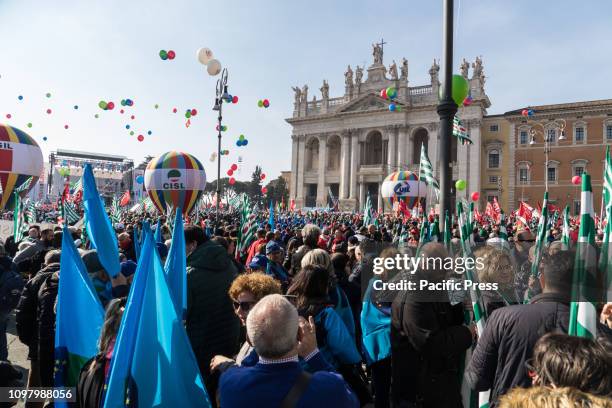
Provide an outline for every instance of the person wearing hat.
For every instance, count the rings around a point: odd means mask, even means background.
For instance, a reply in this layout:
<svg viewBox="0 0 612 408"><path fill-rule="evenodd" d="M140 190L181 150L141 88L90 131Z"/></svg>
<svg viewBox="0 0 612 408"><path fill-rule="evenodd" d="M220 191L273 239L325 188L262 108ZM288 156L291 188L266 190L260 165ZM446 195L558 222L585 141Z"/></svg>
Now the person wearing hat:
<svg viewBox="0 0 612 408"><path fill-rule="evenodd" d="M251 261L248 265L248 267L251 273L256 272L265 272L267 267L267 259L265 255L261 254L258 254L253 257Z"/></svg>
<svg viewBox="0 0 612 408"><path fill-rule="evenodd" d="M288 273L282 264L283 256L283 251L279 244L275 241L269 241L266 245L266 253L267 259L266 274L278 280L281 284L284 293L289 285L289 280Z"/></svg>

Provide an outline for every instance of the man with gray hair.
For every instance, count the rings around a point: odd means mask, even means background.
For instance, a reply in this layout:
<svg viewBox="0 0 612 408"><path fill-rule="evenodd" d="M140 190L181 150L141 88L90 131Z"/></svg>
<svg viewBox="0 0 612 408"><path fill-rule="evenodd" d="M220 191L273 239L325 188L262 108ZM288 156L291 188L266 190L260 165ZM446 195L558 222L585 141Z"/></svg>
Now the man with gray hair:
<svg viewBox="0 0 612 408"><path fill-rule="evenodd" d="M299 318L296 308L283 296L274 294L265 297L252 308L247 318L247 336L259 357L259 362L253 367L232 367L221 376L219 390L220 405L226 407L237 407L241 406L262 407L359 407L359 401L340 375L336 374L322 356L317 347L314 321L311 316L309 321ZM305 371L300 364L298 356L304 360L312 374Z"/></svg>
<svg viewBox="0 0 612 408"><path fill-rule="evenodd" d="M302 230L303 245L293 254L291 264L291 275L295 277L301 268L301 260L305 254L313 249L318 248L318 243L321 232L320 228L314 224L306 224Z"/></svg>

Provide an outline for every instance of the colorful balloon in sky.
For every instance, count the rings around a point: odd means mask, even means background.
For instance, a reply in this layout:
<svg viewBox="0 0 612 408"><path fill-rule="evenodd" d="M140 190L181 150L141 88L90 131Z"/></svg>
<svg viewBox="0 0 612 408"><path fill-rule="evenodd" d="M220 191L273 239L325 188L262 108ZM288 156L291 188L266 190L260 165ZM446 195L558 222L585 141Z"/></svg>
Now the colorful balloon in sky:
<svg viewBox="0 0 612 408"><path fill-rule="evenodd" d="M192 155L182 152L171 151L163 154L151 161L146 168L144 177L145 188L156 207L160 212L165 213L169 205L182 209L183 214L187 214L201 195L206 185L206 176L204 168L200 161Z"/></svg>
<svg viewBox="0 0 612 408"><path fill-rule="evenodd" d="M427 193L427 185L422 180L421 182L416 174L409 171L397 171L388 175L383 182L381 190L382 196L384 198L388 201L391 206L397 201L404 201L409 209L413 208L417 202L418 197L426 197Z"/></svg>
<svg viewBox="0 0 612 408"><path fill-rule="evenodd" d="M32 180L29 186L21 194L23 198L37 182L43 170L43 157L42 152L36 141L20 129L5 125L0 124L0 181L3 193L0 199L0 210L13 208L15 200L11 200L14 189L23 185L30 176L32 176Z"/></svg>

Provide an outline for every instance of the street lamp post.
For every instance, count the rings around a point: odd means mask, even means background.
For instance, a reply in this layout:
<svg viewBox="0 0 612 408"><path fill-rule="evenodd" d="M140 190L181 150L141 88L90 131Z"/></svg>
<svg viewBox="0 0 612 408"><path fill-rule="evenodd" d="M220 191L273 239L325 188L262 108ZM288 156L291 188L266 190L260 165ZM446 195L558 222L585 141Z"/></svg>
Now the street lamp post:
<svg viewBox="0 0 612 408"><path fill-rule="evenodd" d="M545 128L542 122L532 121L531 123L527 122L531 126L529 132L531 139L529 143L532 146L536 144L535 136L539 133L541 133L544 141L544 151L545 155L544 170L544 175L545 191L548 192L548 174L549 154L551 151L551 144L553 141L551 136L547 133ZM565 134L566 121L563 119L557 119L552 121L555 125L555 130L559 130L560 134L558 140L562 141L566 139ZM539 125L543 130L539 131L534 128Z"/></svg>
<svg viewBox="0 0 612 408"><path fill-rule="evenodd" d="M228 97L227 87L228 73L227 69L225 67L222 71L221 78L217 80L215 103L212 111L218 111L218 123L217 127L218 133L217 166L217 175L216 198L215 230L219 225L219 215L221 191L220 175L221 171L221 153L222 131L222 107L223 103Z"/></svg>
<svg viewBox="0 0 612 408"><path fill-rule="evenodd" d="M443 25L443 52L442 67L443 71L442 94L442 98L437 108L437 110L440 120L440 148L439 152L440 174L440 192L441 196L439 208L439 216L440 230L444 231L445 225L444 214L448 211L452 214L451 203L451 181L452 177L451 160L451 144L453 120L458 108L452 97L452 74L453 52L453 12L454 0L444 0Z"/></svg>

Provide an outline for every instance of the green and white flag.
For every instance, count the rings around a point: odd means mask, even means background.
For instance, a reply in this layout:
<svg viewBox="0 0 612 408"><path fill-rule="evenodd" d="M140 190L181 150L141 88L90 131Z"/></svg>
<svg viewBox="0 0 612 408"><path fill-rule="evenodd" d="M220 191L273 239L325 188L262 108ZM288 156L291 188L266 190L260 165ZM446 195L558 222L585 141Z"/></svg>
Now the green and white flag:
<svg viewBox="0 0 612 408"><path fill-rule="evenodd" d="M486 319L486 311L484 308L480 291L472 286L469 293L473 309L473 321L476 325L478 336L482 336ZM456 205L457 209L457 215L460 233L460 240L464 258L473 257L467 226L467 222L462 203L458 202ZM489 407L490 390L478 393L478 407L485 408ZM465 276L466 280L470 280L474 282L478 281L477 276L474 272L473 267L466 268ZM473 395L468 396L464 395L464 401L476 400Z"/></svg>
<svg viewBox="0 0 612 408"><path fill-rule="evenodd" d="M421 227L419 241L417 248L415 257L418 258L420 255L421 250L424 244L425 245L428 241L429 243L429 224L427 220L427 218L423 217Z"/></svg>
<svg viewBox="0 0 612 408"><path fill-rule="evenodd" d="M25 208L25 219L28 224L35 224L37 221L37 215L35 203L33 200L30 200Z"/></svg>
<svg viewBox="0 0 612 408"><path fill-rule="evenodd" d="M68 225L70 225L74 224L79 221L81 217L79 215L75 207L72 203L68 202L64 202L63 207L64 214L63 215L64 222Z"/></svg>
<svg viewBox="0 0 612 408"><path fill-rule="evenodd" d="M473 142L469 136L465 127L459 117L455 116L453 122L453 136L457 138L459 142L463 145L468 144L473 144Z"/></svg>
<svg viewBox="0 0 612 408"><path fill-rule="evenodd" d="M110 212L110 218L113 223L113 224L118 223L121 221L121 210L119 198L115 195L113 198L111 207Z"/></svg>
<svg viewBox="0 0 612 408"><path fill-rule="evenodd" d="M536 246L534 260L531 267L531 274L535 277L539 277L539 265L542 255L544 247L546 243L546 238L548 227L548 192L545 192L542 207L542 211L539 220L536 239Z"/></svg>
<svg viewBox="0 0 612 408"><path fill-rule="evenodd" d="M612 207L612 160L610 152L610 146L608 145L606 149L606 160L604 168L603 193L604 200L606 208Z"/></svg>
<svg viewBox="0 0 612 408"><path fill-rule="evenodd" d="M435 193L437 200L438 198L440 189L438 181L435 179L432 165L428 157L423 144L422 143L421 150L419 172L419 179L424 179L427 185L431 186Z"/></svg>
<svg viewBox="0 0 612 408"><path fill-rule="evenodd" d="M251 207L248 198L245 194L241 207L241 223L236 250L238 255L242 256L246 255L249 247L256 237L257 227L257 220L255 212Z"/></svg>
<svg viewBox="0 0 612 408"><path fill-rule="evenodd" d="M562 242L562 249L566 251L570 249L571 244L570 237L570 217L569 215L570 209L569 205L566 205L563 215L563 222L561 242Z"/></svg>
<svg viewBox="0 0 612 408"><path fill-rule="evenodd" d="M15 191L14 196L13 233L15 243L19 243L24 237L27 230L27 226L25 220L23 205L23 200L19 194Z"/></svg>
<svg viewBox="0 0 612 408"><path fill-rule="evenodd" d="M595 305L598 300L595 292L597 271L596 266L595 227L594 219L593 198L590 175L583 172L582 177L581 205L580 212L580 225L578 243L574 266L572 289L572 299L570 310L569 335L592 338L596 338L597 314Z"/></svg>
<svg viewBox="0 0 612 408"><path fill-rule="evenodd" d="M441 242L442 240L441 233L439 227L439 218L435 217L433 224L431 224L430 230L429 241L432 242Z"/></svg>
<svg viewBox="0 0 612 408"><path fill-rule="evenodd" d="M369 194L368 193L366 200L366 202L364 207L363 226L367 226L373 223L373 211L371 201Z"/></svg>
<svg viewBox="0 0 612 408"><path fill-rule="evenodd" d="M612 206L606 208L607 218L601 250L599 260L598 267L599 271L605 278L607 294L606 295L609 301L612 297L612 247L610 244L612 240Z"/></svg>

